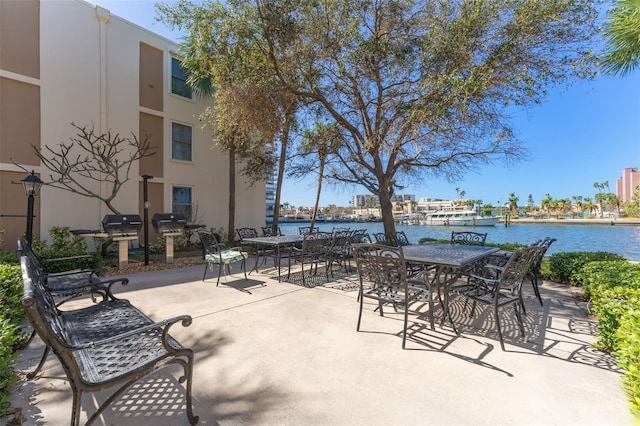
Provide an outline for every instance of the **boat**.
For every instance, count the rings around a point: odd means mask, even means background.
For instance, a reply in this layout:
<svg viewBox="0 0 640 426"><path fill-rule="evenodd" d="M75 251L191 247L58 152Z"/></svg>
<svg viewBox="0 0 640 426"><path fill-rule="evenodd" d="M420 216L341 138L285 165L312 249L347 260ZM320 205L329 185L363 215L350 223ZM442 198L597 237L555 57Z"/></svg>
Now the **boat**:
<svg viewBox="0 0 640 426"><path fill-rule="evenodd" d="M426 214L420 224L432 226L495 226L500 218L492 216L482 216L473 210L441 210L435 212Z"/></svg>

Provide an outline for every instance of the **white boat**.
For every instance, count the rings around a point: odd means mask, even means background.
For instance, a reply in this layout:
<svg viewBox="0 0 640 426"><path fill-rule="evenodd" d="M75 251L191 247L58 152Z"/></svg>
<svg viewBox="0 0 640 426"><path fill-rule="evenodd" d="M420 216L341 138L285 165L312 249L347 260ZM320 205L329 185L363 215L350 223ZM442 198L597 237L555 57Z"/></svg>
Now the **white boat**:
<svg viewBox="0 0 640 426"><path fill-rule="evenodd" d="M472 210L448 210L446 211L439 211L432 213L428 213L420 223L424 225L435 226L495 226L499 219L499 217L486 216L481 216Z"/></svg>

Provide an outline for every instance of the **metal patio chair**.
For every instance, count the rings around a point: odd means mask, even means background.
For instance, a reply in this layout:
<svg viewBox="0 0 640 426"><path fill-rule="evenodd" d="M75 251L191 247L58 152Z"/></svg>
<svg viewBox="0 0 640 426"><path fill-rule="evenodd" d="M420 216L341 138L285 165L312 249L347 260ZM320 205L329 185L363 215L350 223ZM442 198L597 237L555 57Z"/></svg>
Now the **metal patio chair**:
<svg viewBox="0 0 640 426"><path fill-rule="evenodd" d="M390 305L397 311L402 309L404 313L403 326L403 335L402 348L405 349L408 321L408 310L410 305L423 297L428 297L428 290L424 287L410 284L407 278L407 273L402 247L391 247L379 244L357 244L352 247L357 266L360 283L359 296L360 305L356 331L360 331L361 322L365 299L371 299L377 301L380 316L384 316L384 305ZM430 310L429 314L432 318L434 311Z"/></svg>
<svg viewBox="0 0 640 426"><path fill-rule="evenodd" d="M226 268L226 273L230 274L230 265L234 263L241 262L241 268L244 273L245 280L247 280L246 261L248 257L248 253L237 247L227 249L222 245L220 235L206 231L197 231L202 245L203 256L206 263L202 281L205 280L208 268L212 270L214 265L218 265L218 275L216 285L217 287L219 283L223 268Z"/></svg>

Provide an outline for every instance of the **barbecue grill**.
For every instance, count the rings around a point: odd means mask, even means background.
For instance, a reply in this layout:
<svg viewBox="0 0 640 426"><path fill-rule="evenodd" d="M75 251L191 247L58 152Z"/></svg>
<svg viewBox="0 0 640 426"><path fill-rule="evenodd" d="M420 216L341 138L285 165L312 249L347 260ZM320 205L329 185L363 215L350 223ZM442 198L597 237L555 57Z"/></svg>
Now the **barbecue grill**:
<svg viewBox="0 0 640 426"><path fill-rule="evenodd" d="M151 219L154 231L164 236L176 236L183 233L187 222L185 217L183 214L171 213L155 213Z"/></svg>
<svg viewBox="0 0 640 426"><path fill-rule="evenodd" d="M120 214L109 214L104 217L102 221L103 229L109 236L115 240L122 239L132 239L138 236L142 225L142 222L140 216L136 214L128 214L124 215Z"/></svg>

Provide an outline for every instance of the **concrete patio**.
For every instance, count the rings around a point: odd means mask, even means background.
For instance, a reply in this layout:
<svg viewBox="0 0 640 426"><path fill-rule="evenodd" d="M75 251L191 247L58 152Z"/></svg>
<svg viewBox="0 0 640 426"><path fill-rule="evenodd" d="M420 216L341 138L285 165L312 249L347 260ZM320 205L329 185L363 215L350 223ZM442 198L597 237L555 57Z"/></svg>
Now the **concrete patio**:
<svg viewBox="0 0 640 426"><path fill-rule="evenodd" d="M526 342L520 340L511 309L504 314L507 352L501 351L491 313L481 309L473 319L463 312L461 301L452 301L453 318L462 334L456 335L447 324L429 329L426 304L412 305L407 350L401 350L402 315L387 309L383 318L373 311L374 305L366 304L361 333L355 330L358 310L356 277L341 273L328 283L321 274L311 279L312 288L301 287L298 277L278 283L272 267L250 275L247 282L237 270L215 287L215 271L202 283L203 265L130 275L130 284L116 292L157 320L187 313L195 320L189 328L174 327L171 334L195 352L193 393L194 411L202 425L262 424L285 425L356 425L481 424L633 425L634 420L619 380L621 374L612 358L591 348L596 332L596 322L585 314L585 305L571 295L572 288L546 281L541 289L545 305L540 307L529 284L525 284L527 314L525 318ZM108 409L99 423L107 425L186 425L184 388L177 380L179 370L170 366L141 381ZM38 380L18 383L12 395L13 407L21 407L25 425L68 424L73 396L56 357L50 356ZM29 372L37 363L44 348L38 338L21 354L18 369ZM94 396L84 396L82 422L97 407ZM99 393L96 398L103 401L109 393Z"/></svg>

